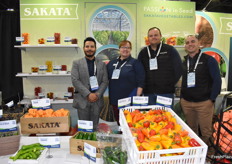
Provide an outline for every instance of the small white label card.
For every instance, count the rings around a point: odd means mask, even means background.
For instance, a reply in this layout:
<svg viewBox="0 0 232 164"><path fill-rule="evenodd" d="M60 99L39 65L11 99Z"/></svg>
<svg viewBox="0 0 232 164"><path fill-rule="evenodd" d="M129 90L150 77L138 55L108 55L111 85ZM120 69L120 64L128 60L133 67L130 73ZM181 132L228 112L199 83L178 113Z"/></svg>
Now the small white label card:
<svg viewBox="0 0 232 164"><path fill-rule="evenodd" d="M0 109L0 119L3 114L3 111L4 110Z"/></svg>
<svg viewBox="0 0 232 164"><path fill-rule="evenodd" d="M24 42L24 37L16 37L16 42Z"/></svg>
<svg viewBox="0 0 232 164"><path fill-rule="evenodd" d="M60 148L60 137L53 137L47 136L49 137L38 137L38 141L43 147L52 148Z"/></svg>
<svg viewBox="0 0 232 164"><path fill-rule="evenodd" d="M14 106L14 102L12 101L10 101L10 102L6 104L9 108L13 106Z"/></svg>
<svg viewBox="0 0 232 164"><path fill-rule="evenodd" d="M71 42L71 37L64 37L64 42Z"/></svg>
<svg viewBox="0 0 232 164"><path fill-rule="evenodd" d="M47 70L47 65L40 65L39 68L40 71L44 71Z"/></svg>
<svg viewBox="0 0 232 164"><path fill-rule="evenodd" d="M171 107L172 103L172 98L161 96L157 96L156 104L159 105L169 107Z"/></svg>
<svg viewBox="0 0 232 164"><path fill-rule="evenodd" d="M118 102L118 107L119 109L122 108L129 106L131 106L131 97L129 97L127 98L119 99Z"/></svg>
<svg viewBox="0 0 232 164"><path fill-rule="evenodd" d="M55 38L53 37L47 37L47 42L54 42Z"/></svg>
<svg viewBox="0 0 232 164"><path fill-rule="evenodd" d="M0 132L6 132L13 131L17 131L17 125L16 120L9 120L5 121L0 121Z"/></svg>
<svg viewBox="0 0 232 164"><path fill-rule="evenodd" d="M93 146L85 142L84 143L84 156L91 160L91 161L96 162L96 147Z"/></svg>
<svg viewBox="0 0 232 164"><path fill-rule="evenodd" d="M72 93L70 92L65 92L64 95L65 98L71 97L72 95Z"/></svg>
<svg viewBox="0 0 232 164"><path fill-rule="evenodd" d="M51 107L50 99L48 98L44 98L42 99L35 99L31 100L32 104L32 108L39 109L47 109L51 108Z"/></svg>
<svg viewBox="0 0 232 164"><path fill-rule="evenodd" d="M53 65L53 70L57 70L57 71L61 70L61 65Z"/></svg>
<svg viewBox="0 0 232 164"><path fill-rule="evenodd" d="M148 104L148 96L133 96L133 98L132 102L133 106L147 106Z"/></svg>
<svg viewBox="0 0 232 164"><path fill-rule="evenodd" d="M79 120L78 121L78 131L91 132L93 132L93 121Z"/></svg>

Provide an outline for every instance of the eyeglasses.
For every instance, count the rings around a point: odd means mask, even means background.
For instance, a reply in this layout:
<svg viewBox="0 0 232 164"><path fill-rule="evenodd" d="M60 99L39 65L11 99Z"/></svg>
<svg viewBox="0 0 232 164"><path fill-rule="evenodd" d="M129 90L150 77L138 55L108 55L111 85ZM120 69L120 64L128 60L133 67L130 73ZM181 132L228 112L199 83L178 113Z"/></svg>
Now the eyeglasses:
<svg viewBox="0 0 232 164"><path fill-rule="evenodd" d="M122 49L131 49L131 47L119 47Z"/></svg>

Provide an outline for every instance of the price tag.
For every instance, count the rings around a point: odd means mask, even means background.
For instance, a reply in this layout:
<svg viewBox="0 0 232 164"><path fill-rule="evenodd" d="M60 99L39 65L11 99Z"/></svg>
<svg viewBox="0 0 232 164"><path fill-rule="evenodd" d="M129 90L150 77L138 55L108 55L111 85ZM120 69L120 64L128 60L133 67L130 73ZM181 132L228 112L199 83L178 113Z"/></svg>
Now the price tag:
<svg viewBox="0 0 232 164"><path fill-rule="evenodd" d="M133 100L132 103L133 101L133 106L147 106L148 104L148 96L133 96Z"/></svg>
<svg viewBox="0 0 232 164"><path fill-rule="evenodd" d="M6 121L0 121L0 132L4 132L15 131L19 130L17 128L17 125L16 120L8 120Z"/></svg>
<svg viewBox="0 0 232 164"><path fill-rule="evenodd" d="M40 71L44 71L47 70L47 65L40 65L39 68Z"/></svg>
<svg viewBox="0 0 232 164"><path fill-rule="evenodd" d="M5 105L9 106L7 107L11 107L14 106L14 102L12 101L11 101Z"/></svg>
<svg viewBox="0 0 232 164"><path fill-rule="evenodd" d="M16 42L24 42L24 37L16 37Z"/></svg>
<svg viewBox="0 0 232 164"><path fill-rule="evenodd" d="M171 107L172 103L172 98L170 98L162 96L157 96L156 104L159 105L166 106L167 107Z"/></svg>
<svg viewBox="0 0 232 164"><path fill-rule="evenodd" d="M53 37L47 37L47 42L54 42L55 38Z"/></svg>
<svg viewBox="0 0 232 164"><path fill-rule="evenodd" d="M93 121L79 120L78 121L78 131L91 132L93 132Z"/></svg>
<svg viewBox="0 0 232 164"><path fill-rule="evenodd" d="M44 98L42 99L35 99L31 100L32 104L32 108L39 109L47 109L51 108L51 107L50 99L48 98Z"/></svg>
<svg viewBox="0 0 232 164"><path fill-rule="evenodd" d="M38 137L38 141L43 147L52 148L60 148L60 137Z"/></svg>
<svg viewBox="0 0 232 164"><path fill-rule="evenodd" d="M71 42L71 37L65 37L64 40L64 42Z"/></svg>
<svg viewBox="0 0 232 164"><path fill-rule="evenodd" d="M61 65L53 65L53 70L59 71L60 69L61 71Z"/></svg>
<svg viewBox="0 0 232 164"><path fill-rule="evenodd" d="M43 93L38 93L39 98L42 99L40 98L45 98L45 94Z"/></svg>
<svg viewBox="0 0 232 164"><path fill-rule="evenodd" d="M96 162L96 147L93 146L87 143L84 143L84 156L91 160L91 161Z"/></svg>
<svg viewBox="0 0 232 164"><path fill-rule="evenodd" d="M122 108L126 107L131 105L131 97L129 97L127 98L119 99L118 102L118 107L119 109Z"/></svg>
<svg viewBox="0 0 232 164"><path fill-rule="evenodd" d="M64 92L64 97L67 98L71 97L72 95L72 93L70 92L66 92L65 94Z"/></svg>

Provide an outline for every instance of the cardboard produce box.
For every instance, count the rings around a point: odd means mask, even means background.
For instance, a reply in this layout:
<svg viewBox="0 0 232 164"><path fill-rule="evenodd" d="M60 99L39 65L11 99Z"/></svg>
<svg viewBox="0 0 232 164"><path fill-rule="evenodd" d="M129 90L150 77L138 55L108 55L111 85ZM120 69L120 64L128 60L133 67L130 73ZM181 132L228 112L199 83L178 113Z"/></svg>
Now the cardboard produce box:
<svg viewBox="0 0 232 164"><path fill-rule="evenodd" d="M70 126L70 115L66 116L58 117L46 117L28 118L24 118L24 116L23 115L20 119L21 131L22 134L28 134L47 133L58 133L69 132Z"/></svg>
<svg viewBox="0 0 232 164"><path fill-rule="evenodd" d="M70 146L70 154L79 154L83 156L84 156L84 143L87 143L95 147L96 147L96 153L97 151L96 157L99 158L101 157L101 149L105 148L107 146L114 146L118 145L118 142L121 142L121 138L116 138L116 141L114 142L110 142L98 141L100 140L96 141L80 139L75 139L75 137L78 132L73 136L71 137L69 142Z"/></svg>

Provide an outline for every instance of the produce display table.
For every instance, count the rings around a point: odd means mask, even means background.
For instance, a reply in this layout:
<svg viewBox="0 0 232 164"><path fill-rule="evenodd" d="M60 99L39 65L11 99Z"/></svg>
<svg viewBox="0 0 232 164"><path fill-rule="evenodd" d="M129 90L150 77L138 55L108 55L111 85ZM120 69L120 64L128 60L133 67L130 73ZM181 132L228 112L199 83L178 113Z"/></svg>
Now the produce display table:
<svg viewBox="0 0 232 164"><path fill-rule="evenodd" d="M50 151L50 155L54 156L52 157L54 158L48 158L44 159L42 163L45 164L85 164L90 164L95 162L93 162L88 160L87 158L83 157L84 156L70 154L69 145L69 140L71 136L60 136L60 141L61 147L59 148L51 148ZM25 145L32 144L38 142L38 137L35 137L21 136L20 142L20 146ZM5 156L0 156L0 163L3 164L7 164L9 160L9 157L13 155L7 155ZM98 158L96 164L98 164L103 163L102 159ZM48 153L47 154L48 156Z"/></svg>

